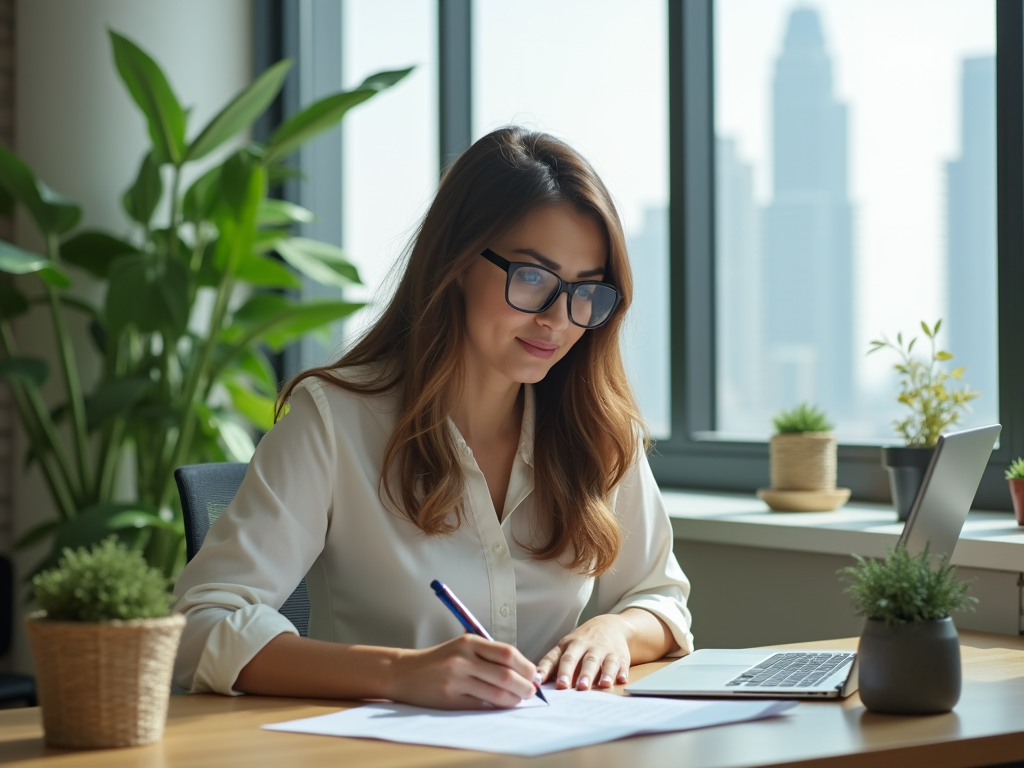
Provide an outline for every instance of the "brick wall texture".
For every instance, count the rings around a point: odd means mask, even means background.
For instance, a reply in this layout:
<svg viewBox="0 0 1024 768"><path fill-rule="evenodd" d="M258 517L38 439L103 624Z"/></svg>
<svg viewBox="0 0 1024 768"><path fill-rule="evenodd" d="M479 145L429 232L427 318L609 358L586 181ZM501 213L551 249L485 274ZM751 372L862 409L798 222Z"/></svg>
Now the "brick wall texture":
<svg viewBox="0 0 1024 768"><path fill-rule="evenodd" d="M12 494L13 471L15 464L13 452L13 430L14 416L9 387L0 383L0 553L10 553L13 523ZM0 0L0 142L11 147L14 143L14 14L15 0ZM0 216L0 239L13 240L13 221Z"/></svg>

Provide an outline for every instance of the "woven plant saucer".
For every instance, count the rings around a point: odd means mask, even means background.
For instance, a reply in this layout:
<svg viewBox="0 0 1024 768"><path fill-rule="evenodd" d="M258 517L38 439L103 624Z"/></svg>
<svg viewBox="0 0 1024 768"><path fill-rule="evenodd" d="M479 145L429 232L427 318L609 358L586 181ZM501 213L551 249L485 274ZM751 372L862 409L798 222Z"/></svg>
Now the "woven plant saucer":
<svg viewBox="0 0 1024 768"><path fill-rule="evenodd" d="M757 496L766 502L772 510L782 512L817 512L832 511L842 506L849 498L852 492L847 488L837 488L833 490L811 491L789 490L778 490L767 488L757 489Z"/></svg>

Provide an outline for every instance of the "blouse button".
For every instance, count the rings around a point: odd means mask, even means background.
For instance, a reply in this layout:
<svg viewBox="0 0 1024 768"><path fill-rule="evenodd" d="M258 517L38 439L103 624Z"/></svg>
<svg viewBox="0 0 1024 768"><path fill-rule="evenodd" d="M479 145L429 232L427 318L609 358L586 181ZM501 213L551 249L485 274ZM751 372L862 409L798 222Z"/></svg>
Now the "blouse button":
<svg viewBox="0 0 1024 768"><path fill-rule="evenodd" d="M500 607L500 612L503 617L509 617L511 610L507 604Z"/></svg>
<svg viewBox="0 0 1024 768"><path fill-rule="evenodd" d="M498 543L494 543L492 546L492 550L496 553L500 553L502 549L502 544Z"/></svg>

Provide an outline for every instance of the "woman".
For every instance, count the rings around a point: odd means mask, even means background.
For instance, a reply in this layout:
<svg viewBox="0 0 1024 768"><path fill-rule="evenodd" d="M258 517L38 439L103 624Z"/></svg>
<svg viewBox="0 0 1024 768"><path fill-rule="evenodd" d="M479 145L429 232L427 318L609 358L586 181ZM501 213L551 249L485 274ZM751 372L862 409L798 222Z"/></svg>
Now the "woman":
<svg viewBox="0 0 1024 768"><path fill-rule="evenodd" d="M279 422L261 441L235 499L216 523L176 585L177 607L189 617L175 670L178 684L193 691L343 698L381 698L443 708L511 707L533 694L533 681L555 680L558 687L603 688L627 681L629 665L693 650L686 599L690 588L672 553L672 532L646 458L647 435L624 373L618 341L632 286L623 232L609 194L590 166L569 147L549 136L514 127L498 130L475 143L449 169L419 231L397 293L373 328L338 363L304 372L286 387L278 403ZM428 586L433 578L447 583L498 641L465 634ZM308 638L302 638L277 610L305 575L311 602ZM600 615L575 626L602 575L596 601Z"/></svg>

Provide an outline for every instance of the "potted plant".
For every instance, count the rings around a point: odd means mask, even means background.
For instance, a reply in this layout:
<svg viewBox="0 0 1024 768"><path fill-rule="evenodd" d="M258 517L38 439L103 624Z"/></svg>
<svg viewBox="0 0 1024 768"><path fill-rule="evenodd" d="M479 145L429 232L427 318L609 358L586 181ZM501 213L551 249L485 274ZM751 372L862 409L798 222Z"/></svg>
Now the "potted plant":
<svg viewBox="0 0 1024 768"><path fill-rule="evenodd" d="M1018 525L1024 526L1024 458L1018 458L1010 464L1005 473L1005 476L1008 481L1015 515Z"/></svg>
<svg viewBox="0 0 1024 768"><path fill-rule="evenodd" d="M34 600L42 610L26 618L47 744L55 746L81 748L114 747L147 744L160 740L165 724L173 665L185 619L181 614L168 615L172 598L164 574L148 565L142 556L111 537L90 549L65 550L57 567L36 575L33 580Z"/></svg>
<svg viewBox="0 0 1024 768"><path fill-rule="evenodd" d="M55 565L65 547L88 546L113 532L144 552L149 562L173 577L184 563L184 533L172 471L184 464L226 460L247 461L253 452L252 431L270 429L278 383L268 356L308 333L322 332L363 305L338 298L298 299L293 294L305 278L337 289L360 282L357 271L337 246L292 235L293 225L313 220L313 212L269 196L271 186L298 174L288 160L308 140L335 126L349 110L401 80L410 70L377 73L354 90L327 96L288 119L263 143L245 142L247 131L279 94L292 62L285 60L270 67L204 126L189 130L188 115L156 61L126 37L110 32L115 69L145 119L151 145L121 203L132 224L126 234L78 228L81 205L54 192L12 151L0 144L0 216L20 205L41 235L45 253L32 253L0 239L0 383L11 386L15 411L28 439L27 462L37 464L56 506L57 520L42 521L15 544L19 549L49 540L50 552L36 571ZM51 366L32 350L19 348L10 323L36 305L44 306L59 349L57 401L43 399ZM74 349L68 329L75 323L85 323L100 359L98 379L87 383L80 372L84 349ZM237 148L184 190L181 179L197 163L208 163L210 153L229 145ZM126 502L113 496L126 457L132 459L133 496ZM68 290L84 275L90 275L101 301L86 300Z"/></svg>
<svg viewBox="0 0 1024 768"><path fill-rule="evenodd" d="M854 555L858 565L845 568L839 572L850 582L846 592L850 594L855 612L866 619L858 650L860 698L868 709L880 713L905 714L926 714L948 712L959 700L961 684L960 652L957 632L949 613L973 608L978 600L968 595L969 583L956 580L954 567L948 565L948 554L936 559L931 556L928 547L917 556L911 556L904 547L898 546L883 560L870 560Z"/></svg>
<svg viewBox="0 0 1024 768"><path fill-rule="evenodd" d="M770 465L771 489L759 489L758 494L772 509L779 511L827 511L836 509L849 498L850 489L837 489L837 447L832 425L823 411L810 404L802 403L790 410L783 410L773 420L776 431L770 442Z"/></svg>
<svg viewBox="0 0 1024 768"><path fill-rule="evenodd" d="M957 423L969 405L980 393L965 385L959 387L954 384L962 379L966 366L947 371L942 364L955 358L952 354L938 348L936 338L941 326L941 318L932 328L922 321L921 327L930 345L930 356L924 360L911 356L917 339L913 337L905 346L901 332L897 335L895 344L883 335L881 340L872 341L868 354L887 348L897 353L899 360L893 367L901 376L901 390L897 400L911 410L907 417L894 421L894 427L904 440L904 447L882 447L882 464L888 471L892 498L900 521L907 519L940 435L949 427Z"/></svg>

